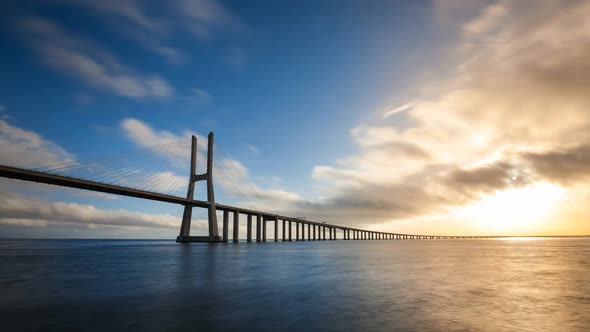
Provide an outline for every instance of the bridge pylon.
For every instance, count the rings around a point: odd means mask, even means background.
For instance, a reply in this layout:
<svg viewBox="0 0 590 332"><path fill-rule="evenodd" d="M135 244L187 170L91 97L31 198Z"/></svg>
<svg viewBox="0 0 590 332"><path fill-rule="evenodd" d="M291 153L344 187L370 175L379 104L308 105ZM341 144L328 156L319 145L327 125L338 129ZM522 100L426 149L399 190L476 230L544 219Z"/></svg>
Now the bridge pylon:
<svg viewBox="0 0 590 332"><path fill-rule="evenodd" d="M180 233L176 241L179 242L221 242L222 240L219 234L215 201L213 183L213 158L214 136L212 131L208 136L207 165L207 171L203 174L196 174L197 143L197 139L193 134L191 144L191 149L190 174L187 192L187 199L194 200L194 189L196 181L206 181L207 189L208 219L208 226L209 232L208 236L190 236L190 231L193 205L185 205L183 215Z"/></svg>

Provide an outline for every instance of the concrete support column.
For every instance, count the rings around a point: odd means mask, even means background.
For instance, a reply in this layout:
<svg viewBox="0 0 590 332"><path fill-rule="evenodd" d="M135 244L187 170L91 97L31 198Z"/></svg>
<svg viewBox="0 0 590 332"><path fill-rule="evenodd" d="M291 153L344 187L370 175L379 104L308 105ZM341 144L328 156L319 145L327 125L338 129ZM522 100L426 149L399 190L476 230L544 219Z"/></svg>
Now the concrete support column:
<svg viewBox="0 0 590 332"><path fill-rule="evenodd" d="M313 225L313 240L316 240L316 225Z"/></svg>
<svg viewBox="0 0 590 332"><path fill-rule="evenodd" d="M276 215L274 218L274 241L277 242L278 240L278 218Z"/></svg>
<svg viewBox="0 0 590 332"><path fill-rule="evenodd" d="M207 188L207 200L209 203L208 212L209 234L209 242L219 242L220 240L218 228L217 221L216 207L214 194L213 173L213 160L214 138L213 132L210 132L208 136L207 166L206 180Z"/></svg>
<svg viewBox="0 0 590 332"><path fill-rule="evenodd" d="M261 242L261 222L261 217L262 216L258 215L256 217L256 242Z"/></svg>
<svg viewBox="0 0 590 332"><path fill-rule="evenodd" d="M288 222L288 241L292 241L292 226L291 228L292 224L290 220Z"/></svg>
<svg viewBox="0 0 590 332"><path fill-rule="evenodd" d="M268 218L264 217L262 219L262 241L265 242L266 242L266 231L267 219Z"/></svg>
<svg viewBox="0 0 590 332"><path fill-rule="evenodd" d="M322 240L326 240L326 227L324 226L322 226Z"/></svg>
<svg viewBox="0 0 590 332"><path fill-rule="evenodd" d="M304 241L305 241L305 225L304 223L300 223L301 227L301 240Z"/></svg>
<svg viewBox="0 0 590 332"><path fill-rule="evenodd" d="M247 242L252 242L252 216L253 215L249 214L247 216Z"/></svg>
<svg viewBox="0 0 590 332"><path fill-rule="evenodd" d="M308 224L308 240L312 240L311 224Z"/></svg>
<svg viewBox="0 0 590 332"><path fill-rule="evenodd" d="M295 240L298 241L299 241L299 223L295 222Z"/></svg>
<svg viewBox="0 0 590 332"><path fill-rule="evenodd" d="M225 210L223 212L223 221L222 240L224 242L228 242L228 233L229 215L229 211Z"/></svg>
<svg viewBox="0 0 590 332"><path fill-rule="evenodd" d="M283 218L282 225L282 241L286 241L286 222Z"/></svg>
<svg viewBox="0 0 590 332"><path fill-rule="evenodd" d="M239 213L237 210L233 212L233 242L239 242Z"/></svg>
<svg viewBox="0 0 590 332"><path fill-rule="evenodd" d="M194 193L195 181L193 181L195 174L196 168L197 146L197 139L193 134L191 144L190 174L186 199L193 199ZM192 206L186 205L185 204L184 208L182 221L179 235L177 238L177 242L182 242L184 237L190 236L190 231L192 215Z"/></svg>

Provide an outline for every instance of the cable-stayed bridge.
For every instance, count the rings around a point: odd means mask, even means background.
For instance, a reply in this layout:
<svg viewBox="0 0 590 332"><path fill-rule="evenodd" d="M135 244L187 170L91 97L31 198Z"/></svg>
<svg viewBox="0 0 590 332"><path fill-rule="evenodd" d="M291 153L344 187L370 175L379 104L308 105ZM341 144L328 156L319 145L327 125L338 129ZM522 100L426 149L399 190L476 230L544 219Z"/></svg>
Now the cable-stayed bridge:
<svg viewBox="0 0 590 332"><path fill-rule="evenodd" d="M82 162L73 160L58 164L30 169L0 165L1 177L87 190L182 205L184 209L180 230L177 242L229 242L230 213L232 218L232 242L239 242L240 215L246 215L246 241L267 242L267 223L271 223L274 230L274 241L311 240L386 240L409 239L461 239L511 237L507 236L447 236L383 232L356 228L283 215L265 198L266 194L246 179L245 169L222 151L222 158L214 161L213 154L214 149L219 150L214 144L213 133L209 133L206 145L194 136L189 140L183 140L112 155L104 158ZM208 236L192 236L190 232L193 208L207 209ZM219 231L217 210L222 212L222 232Z"/></svg>

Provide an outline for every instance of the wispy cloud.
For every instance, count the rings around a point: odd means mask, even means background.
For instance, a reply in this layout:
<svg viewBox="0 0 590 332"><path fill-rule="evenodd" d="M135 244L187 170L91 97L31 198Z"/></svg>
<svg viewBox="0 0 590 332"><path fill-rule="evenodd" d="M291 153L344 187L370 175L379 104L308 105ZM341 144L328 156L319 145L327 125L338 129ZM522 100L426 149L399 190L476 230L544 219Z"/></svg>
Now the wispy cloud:
<svg viewBox="0 0 590 332"><path fill-rule="evenodd" d="M7 109L4 105L0 104L0 120L10 120L11 118L12 117L8 114L7 113Z"/></svg>
<svg viewBox="0 0 590 332"><path fill-rule="evenodd" d="M247 64L249 60L249 56L247 54L245 50L239 47L229 47L226 51L224 58L227 63L235 69L239 70L244 68Z"/></svg>
<svg viewBox="0 0 590 332"><path fill-rule="evenodd" d="M383 118L385 119L393 115L398 113L407 111L411 110L414 105L412 104L414 103L406 103L406 104L393 108L389 110L384 113Z"/></svg>
<svg viewBox="0 0 590 332"><path fill-rule="evenodd" d="M246 148L253 154L258 156L259 154L260 156L260 152L259 148L251 144L245 144Z"/></svg>
<svg viewBox="0 0 590 332"><path fill-rule="evenodd" d="M53 165L61 163L74 161L74 156L66 151L65 149L52 141L48 140L34 132L10 125L7 121L0 120L0 155L2 158L2 164L6 165L30 168Z"/></svg>
<svg viewBox="0 0 590 332"><path fill-rule="evenodd" d="M164 79L156 75L144 75L138 74L132 69L124 65L113 55L86 41L70 36L58 25L46 19L38 17L29 17L20 22L19 27L27 39L29 45L36 50L42 61L54 70L62 74L71 76L82 81L87 84L125 97L138 98L136 99L149 97L162 98L170 96L173 92L171 85Z"/></svg>
<svg viewBox="0 0 590 332"><path fill-rule="evenodd" d="M77 1L67 0L61 0L67 4L87 8L104 20L110 26L123 35L137 42L146 49L164 58L169 62L176 64L184 64L189 58L180 47L175 47L170 44L170 40L175 33L187 31L200 41L206 41L214 39L215 35L227 30L241 31L245 29L245 25L218 0L175 0L167 1L164 8L159 8L152 3L133 0L122 0L114 2L106 2L86 0ZM244 61L238 56L233 55L231 65L242 65Z"/></svg>
<svg viewBox="0 0 590 332"><path fill-rule="evenodd" d="M242 23L225 7L219 1L213 0L178 0L177 3L178 14L184 18L184 23L191 32L200 39L205 40L211 39L214 31L222 29L232 28L236 29L242 27Z"/></svg>

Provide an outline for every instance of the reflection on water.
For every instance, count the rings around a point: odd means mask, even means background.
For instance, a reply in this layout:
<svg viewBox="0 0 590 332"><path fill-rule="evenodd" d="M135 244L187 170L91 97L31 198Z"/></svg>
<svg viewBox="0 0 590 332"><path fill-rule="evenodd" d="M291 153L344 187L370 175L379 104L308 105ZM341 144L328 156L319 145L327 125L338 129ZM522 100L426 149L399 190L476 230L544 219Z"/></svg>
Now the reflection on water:
<svg viewBox="0 0 590 332"><path fill-rule="evenodd" d="M267 331L288 330L367 331L416 330L438 331L459 330L494 331L587 331L590 325L590 239L546 239L535 241L505 240L334 241L252 244L180 245L170 241L0 240L0 320L4 331L61 330L93 330L98 331L127 329L160 331L164 330L235 331L252 330Z"/></svg>

